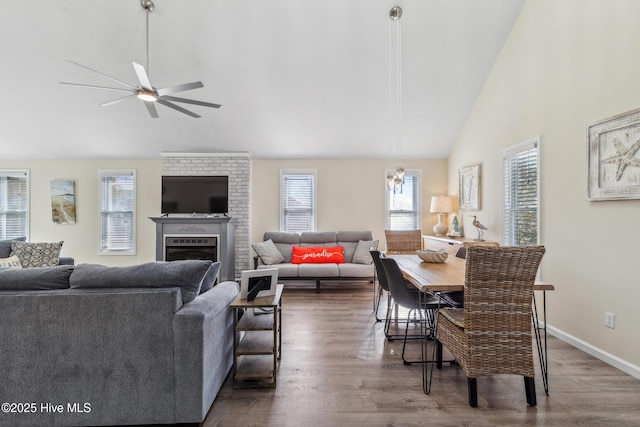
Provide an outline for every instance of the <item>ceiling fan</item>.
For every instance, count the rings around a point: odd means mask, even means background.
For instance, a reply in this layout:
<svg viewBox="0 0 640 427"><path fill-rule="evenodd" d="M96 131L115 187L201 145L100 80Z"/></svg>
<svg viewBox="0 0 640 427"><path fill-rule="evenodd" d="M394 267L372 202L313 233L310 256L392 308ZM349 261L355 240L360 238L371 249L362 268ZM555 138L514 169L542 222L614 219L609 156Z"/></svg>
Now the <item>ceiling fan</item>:
<svg viewBox="0 0 640 427"><path fill-rule="evenodd" d="M172 96L173 94L204 87L201 81L182 84L159 89L152 86L147 72L143 66L135 62L132 62L138 81L138 86L135 86L73 61L66 61L96 73L127 88L109 87L67 82L59 82L62 84L72 85L97 89L126 92L129 93L127 96L103 103L101 106L110 106L130 98L135 97L142 100L149 113L152 118L158 118L159 116L156 108L156 104L160 104L195 118L200 118L201 116L178 105L175 103L180 103L189 104L213 108L218 108L222 105L195 100ZM147 63L146 69L149 70L149 13L154 10L154 3L150 0L141 0L141 4L146 12L146 55Z"/></svg>

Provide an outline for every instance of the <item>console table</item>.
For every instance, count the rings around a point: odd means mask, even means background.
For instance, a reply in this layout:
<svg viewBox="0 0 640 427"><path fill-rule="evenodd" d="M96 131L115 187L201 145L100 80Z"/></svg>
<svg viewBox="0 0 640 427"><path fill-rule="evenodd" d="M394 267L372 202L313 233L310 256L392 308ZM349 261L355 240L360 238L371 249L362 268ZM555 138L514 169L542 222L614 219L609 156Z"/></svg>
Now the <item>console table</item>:
<svg viewBox="0 0 640 427"><path fill-rule="evenodd" d="M427 235L422 235L422 243L423 249L437 250L444 249L450 256L454 256L460 247L465 247L471 244L478 245L496 245L496 242L483 241L481 242L473 240L474 239L459 237L461 238L442 237Z"/></svg>

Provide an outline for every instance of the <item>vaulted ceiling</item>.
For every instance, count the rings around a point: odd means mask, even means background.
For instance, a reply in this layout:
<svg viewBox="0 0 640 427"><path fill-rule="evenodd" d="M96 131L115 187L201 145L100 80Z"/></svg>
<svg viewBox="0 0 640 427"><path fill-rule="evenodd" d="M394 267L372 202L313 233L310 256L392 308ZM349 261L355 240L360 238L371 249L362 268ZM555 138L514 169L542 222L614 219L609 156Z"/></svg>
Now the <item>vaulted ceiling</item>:
<svg viewBox="0 0 640 427"><path fill-rule="evenodd" d="M157 158L161 152L206 152L247 151L255 158L409 158L446 158L525 0L241 0L154 0L156 10L150 14L150 50L149 75L156 88L201 80L206 87L177 95L223 105L219 110L184 105L203 117L195 119L158 105L159 118L151 119L142 102L134 98L103 108L99 104L123 96L118 93L58 84L62 81L108 86L114 83L97 74L64 61L72 60L129 83L137 83L131 62L145 63L145 12L138 0L51 0L35 2L13 0L5 2L0 18L1 91L0 96L0 144L3 158ZM397 123L390 113L395 84L389 76L394 67L389 11L394 5L402 6L402 115L399 147L395 143Z"/></svg>

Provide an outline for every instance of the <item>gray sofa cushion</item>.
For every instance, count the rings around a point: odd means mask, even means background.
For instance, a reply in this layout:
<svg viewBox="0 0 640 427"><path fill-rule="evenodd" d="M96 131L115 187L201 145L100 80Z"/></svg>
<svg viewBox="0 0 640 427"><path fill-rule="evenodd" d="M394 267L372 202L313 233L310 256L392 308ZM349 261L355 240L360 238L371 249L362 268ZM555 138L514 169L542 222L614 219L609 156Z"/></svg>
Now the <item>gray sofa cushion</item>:
<svg viewBox="0 0 640 427"><path fill-rule="evenodd" d="M285 263L291 263L292 259L292 245L300 245L300 235L296 233L282 232L265 232L263 239L265 241L269 239L273 241L275 245L283 256Z"/></svg>
<svg viewBox="0 0 640 427"><path fill-rule="evenodd" d="M339 273L338 264L332 263L326 264L298 264L298 277L304 277L308 278L319 277L339 277Z"/></svg>
<svg viewBox="0 0 640 427"><path fill-rule="evenodd" d="M370 231L337 231L337 241L344 241L357 242L360 240L373 240L373 233Z"/></svg>
<svg viewBox="0 0 640 427"><path fill-rule="evenodd" d="M37 267L22 269L4 269L0 270L0 290L42 290L65 289L70 287L69 280L70 276L74 270L74 266L62 265L64 266L44 267Z"/></svg>
<svg viewBox="0 0 640 427"><path fill-rule="evenodd" d="M282 254L271 239L265 241L252 244L252 247L263 263L263 264L268 265L278 264L284 262L284 258Z"/></svg>
<svg viewBox="0 0 640 427"><path fill-rule="evenodd" d="M353 257L352 262L358 264L372 264L373 262L371 257L370 250L371 249L377 250L379 242L378 240L366 241L360 240L357 245Z"/></svg>
<svg viewBox="0 0 640 427"><path fill-rule="evenodd" d="M76 266L70 278L70 288L158 288L181 287L183 304L193 300L199 293L201 285L212 263L210 260L181 260L172 262L159 261L124 267L111 267L95 264L81 264Z"/></svg>
<svg viewBox="0 0 640 427"><path fill-rule="evenodd" d="M26 241L26 237L21 237L17 238L8 240L0 240L0 258L6 258L10 256L11 254L11 245L13 241L17 241L24 242Z"/></svg>
<svg viewBox="0 0 640 427"><path fill-rule="evenodd" d="M353 260L357 247L359 241L364 240L372 240L373 238L372 232L368 231L338 231L336 235L337 240L339 245L344 247L344 254L345 262L349 263L354 261Z"/></svg>
<svg viewBox="0 0 640 427"><path fill-rule="evenodd" d="M340 277L372 277L374 274L374 266L372 265L347 263L343 264L338 265Z"/></svg>
<svg viewBox="0 0 640 427"><path fill-rule="evenodd" d="M202 282L200 289L200 294L201 294L211 289L214 285L219 271L221 266L221 262L217 261L212 264L206 274Z"/></svg>
<svg viewBox="0 0 640 427"><path fill-rule="evenodd" d="M337 236L335 232L302 232L300 235L300 240L301 246L336 246L337 240Z"/></svg>
<svg viewBox="0 0 640 427"><path fill-rule="evenodd" d="M256 268L260 269L273 268L278 268L278 274L279 278L293 278L298 277L298 264L286 263L280 263L282 264L270 265L271 266L265 265L260 265Z"/></svg>

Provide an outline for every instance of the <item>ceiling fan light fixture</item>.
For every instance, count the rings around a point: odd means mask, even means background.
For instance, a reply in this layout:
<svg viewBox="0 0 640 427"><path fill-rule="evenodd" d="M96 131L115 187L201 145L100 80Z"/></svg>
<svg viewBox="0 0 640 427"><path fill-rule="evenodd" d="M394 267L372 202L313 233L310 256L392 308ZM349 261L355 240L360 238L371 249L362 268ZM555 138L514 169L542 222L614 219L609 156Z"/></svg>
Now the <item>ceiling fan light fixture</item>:
<svg viewBox="0 0 640 427"><path fill-rule="evenodd" d="M157 92L146 89L138 89L136 94L137 98L143 101L148 102L155 102L158 100L158 96Z"/></svg>

